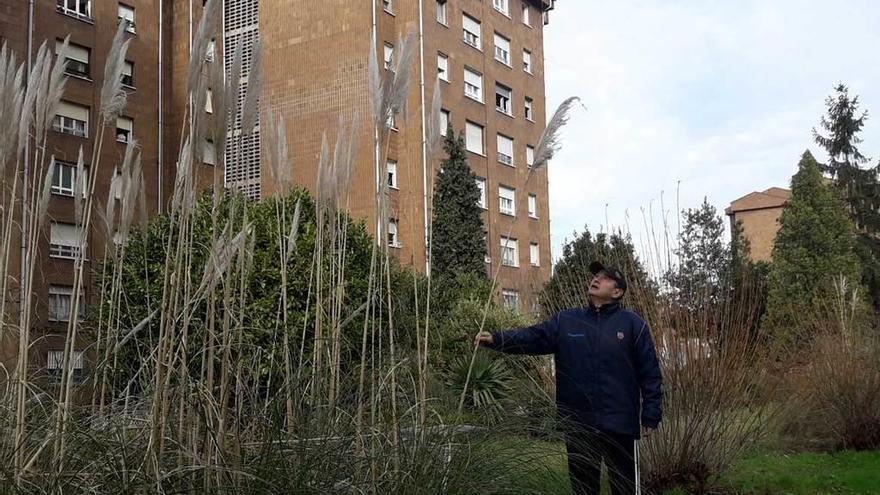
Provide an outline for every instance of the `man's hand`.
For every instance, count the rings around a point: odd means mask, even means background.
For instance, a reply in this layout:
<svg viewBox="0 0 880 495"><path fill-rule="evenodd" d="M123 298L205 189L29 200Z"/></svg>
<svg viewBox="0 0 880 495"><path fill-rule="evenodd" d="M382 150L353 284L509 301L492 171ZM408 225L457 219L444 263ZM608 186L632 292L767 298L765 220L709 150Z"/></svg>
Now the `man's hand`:
<svg viewBox="0 0 880 495"><path fill-rule="evenodd" d="M654 428L647 427L643 427L642 430L642 437L645 438L649 437L655 432Z"/></svg>
<svg viewBox="0 0 880 495"><path fill-rule="evenodd" d="M491 345L494 341L492 335L488 332L483 331L478 334L475 339L475 345Z"/></svg>

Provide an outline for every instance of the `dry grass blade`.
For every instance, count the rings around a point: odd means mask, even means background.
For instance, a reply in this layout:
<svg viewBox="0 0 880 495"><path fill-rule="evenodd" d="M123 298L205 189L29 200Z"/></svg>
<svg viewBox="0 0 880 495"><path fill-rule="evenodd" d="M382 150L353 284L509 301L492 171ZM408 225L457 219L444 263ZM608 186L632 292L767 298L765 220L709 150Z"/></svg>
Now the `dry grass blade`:
<svg viewBox="0 0 880 495"><path fill-rule="evenodd" d="M189 64L187 72L187 87L190 91L197 87L197 79L200 75L206 59L208 46L211 40L210 33L216 31L218 24L220 10L219 6L221 2L217 0L208 0L204 5L203 13L198 26L195 37L192 44L192 53L189 60Z"/></svg>
<svg viewBox="0 0 880 495"><path fill-rule="evenodd" d="M24 74L24 64L16 65L15 56L4 41L0 54L0 122L10 123L0 128L0 174L5 174L5 168L17 150L17 144L18 133L15 124L20 121L24 95L24 90L22 85Z"/></svg>
<svg viewBox="0 0 880 495"><path fill-rule="evenodd" d="M290 233L287 238L287 250L285 259L289 260L296 248L296 243L299 233L301 210L301 199L298 199L295 206Z"/></svg>
<svg viewBox="0 0 880 495"><path fill-rule="evenodd" d="M84 155L82 146L79 146L74 187L75 220L77 224L81 223L83 216L83 205L85 197L89 192L86 185L87 180L84 162Z"/></svg>
<svg viewBox="0 0 880 495"><path fill-rule="evenodd" d="M398 114L403 114L405 117L410 86L412 81L412 64L416 49L417 41L415 31L411 30L406 37L399 42L399 53L395 53L393 76L390 81L386 80L387 90L382 92L384 99L381 113L385 119Z"/></svg>
<svg viewBox="0 0 880 495"><path fill-rule="evenodd" d="M369 93L375 128L384 124L384 116L382 110L382 91L377 54L376 38L374 33L371 37L370 53L368 59L368 73Z"/></svg>
<svg viewBox="0 0 880 495"><path fill-rule="evenodd" d="M430 114L427 129L428 133L427 140L427 151L430 156L439 146L444 129L441 129L442 95L440 79L439 74L435 81Z"/></svg>
<svg viewBox="0 0 880 495"><path fill-rule="evenodd" d="M242 131L245 136L251 135L253 133L258 120L260 111L259 102L260 95L262 91L262 51L260 41L255 41L252 47L252 60L247 82L247 91L243 105L242 112Z"/></svg>
<svg viewBox="0 0 880 495"><path fill-rule="evenodd" d="M100 97L101 105L101 114L105 124L113 123L124 109L127 102L127 95L123 89L122 78L127 51L131 40L125 40L127 22L120 21L109 52L104 72L104 79Z"/></svg>
<svg viewBox="0 0 880 495"><path fill-rule="evenodd" d="M31 127L34 122L35 114L35 107L37 96L39 89L39 81L43 78L42 73L46 68L45 60L47 56L47 49L44 42L38 50L27 79L26 90L22 106L21 115L21 120L19 121L18 152L20 155L28 141L29 133Z"/></svg>
<svg viewBox="0 0 880 495"><path fill-rule="evenodd" d="M125 345L128 342L133 338L148 325L151 320L155 317L159 310L156 309L145 318L142 320L133 328L121 339L120 339L113 350L114 354L119 352Z"/></svg>
<svg viewBox="0 0 880 495"><path fill-rule="evenodd" d="M580 101L580 97L568 97L557 109L540 137L534 156L534 161L532 166L532 170L538 170L546 165L547 163L561 147L560 136L561 129L567 124L572 107L576 102Z"/></svg>
<svg viewBox="0 0 880 495"><path fill-rule="evenodd" d="M49 125L56 113L65 88L66 78L64 72L66 65L66 53L68 49L68 38L65 39L53 64L50 49L46 47L43 61L44 67L41 73L39 88L36 95L35 108L35 137L39 146Z"/></svg>

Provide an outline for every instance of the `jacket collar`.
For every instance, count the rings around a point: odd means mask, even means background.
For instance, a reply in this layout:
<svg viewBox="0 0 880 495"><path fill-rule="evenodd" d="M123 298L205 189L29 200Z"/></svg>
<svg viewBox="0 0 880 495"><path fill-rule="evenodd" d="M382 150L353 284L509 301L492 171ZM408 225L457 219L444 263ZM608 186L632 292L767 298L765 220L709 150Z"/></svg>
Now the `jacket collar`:
<svg viewBox="0 0 880 495"><path fill-rule="evenodd" d="M612 314L616 312L620 309L620 301L614 301L598 307L593 304L591 299L588 304L588 310L595 313L599 315L608 315Z"/></svg>

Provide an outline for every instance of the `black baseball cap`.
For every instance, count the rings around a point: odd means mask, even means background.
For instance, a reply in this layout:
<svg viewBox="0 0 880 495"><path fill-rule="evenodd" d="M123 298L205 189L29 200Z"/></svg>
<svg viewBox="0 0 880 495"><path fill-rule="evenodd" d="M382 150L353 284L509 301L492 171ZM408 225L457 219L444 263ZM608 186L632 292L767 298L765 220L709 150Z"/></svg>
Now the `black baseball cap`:
<svg viewBox="0 0 880 495"><path fill-rule="evenodd" d="M607 266L598 261L593 261L589 266L590 272L594 275L604 272L607 276L616 282L618 288L626 292L627 288L627 284L622 271L615 267L611 266Z"/></svg>

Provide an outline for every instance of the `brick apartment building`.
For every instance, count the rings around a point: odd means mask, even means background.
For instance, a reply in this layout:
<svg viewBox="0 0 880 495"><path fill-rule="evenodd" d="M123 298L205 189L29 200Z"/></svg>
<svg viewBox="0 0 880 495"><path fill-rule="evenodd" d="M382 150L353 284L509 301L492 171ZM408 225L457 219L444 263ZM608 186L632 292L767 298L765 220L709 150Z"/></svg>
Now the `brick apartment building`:
<svg viewBox="0 0 880 495"><path fill-rule="evenodd" d="M245 49L244 72L251 70L250 49L256 39L262 41L264 81L261 120L271 110L286 120L294 181L314 189L321 138L326 130L331 143L339 118L361 115L360 136L369 135L368 54L374 36L379 56L389 60L399 39L412 30L420 37L406 119L399 119L389 141L389 178L393 221L389 241L402 262L424 269L426 198L441 157L423 154L425 119L439 72L445 121L467 136L468 162L481 180L490 274L501 263L499 296L509 305L528 311L535 292L550 276L549 218L546 169L533 174L527 185L528 165L545 122L543 31L552 0L328 0L317 5L303 0L223 0L223 29L210 50L218 63L230 64L233 49L242 38ZM148 214L162 211L170 197L187 105L186 74L192 42L205 3L201 0L32 0L0 0L0 38L25 61L46 41L52 51L69 35L67 88L47 143L56 161L45 236L27 252L41 260L36 275L34 366L52 366L62 348L73 282L72 254L78 247L73 204L75 166L80 146L88 162L99 127L98 107L105 63L120 17L130 23L126 36L131 40L124 75L129 104L114 128L107 129L95 191L97 198L107 198L129 138L140 142ZM251 139L243 144L243 157L225 171L225 181L257 199L272 194L276 188L262 168L259 122ZM376 226L373 198L377 178L371 139L362 138L356 152L351 204L352 214ZM86 273L101 258L107 239L96 229L88 235ZM3 344L0 361L14 362L16 347ZM9 262L12 267L20 266L18 250ZM87 275L83 286L92 287L91 277ZM201 169L202 177L215 171Z"/></svg>
<svg viewBox="0 0 880 495"><path fill-rule="evenodd" d="M770 261L775 239L780 226L779 219L786 204L791 194L790 190L777 187L773 187L762 191L755 191L732 201L725 211L729 218L732 232L737 223L741 224L744 236L749 240L751 249L750 256L752 261Z"/></svg>
<svg viewBox="0 0 880 495"><path fill-rule="evenodd" d="M441 82L443 123L466 135L469 165L480 178L484 224L487 230L487 270L492 274L500 262L499 294L503 303L527 312L532 306L535 292L551 275L547 169L536 172L525 184L534 150L545 124L543 30L554 3L548 0L397 0L369 1L325 0L318 9L310 3L260 0L257 28L264 52L264 107L286 120L295 183L314 186L321 143L325 131L331 144L339 117L350 119L357 112L362 122L352 188L351 211L370 226L378 224L373 200L376 181L375 153L369 119L368 59L371 48L377 50L380 67L389 71L402 38L414 31L419 42L414 59L413 76L406 119L398 118L388 142L388 179L391 188L389 242L403 263L425 268L427 201L443 152L427 156L423 139L438 74ZM259 193L265 195L274 191L268 174L262 174Z"/></svg>

